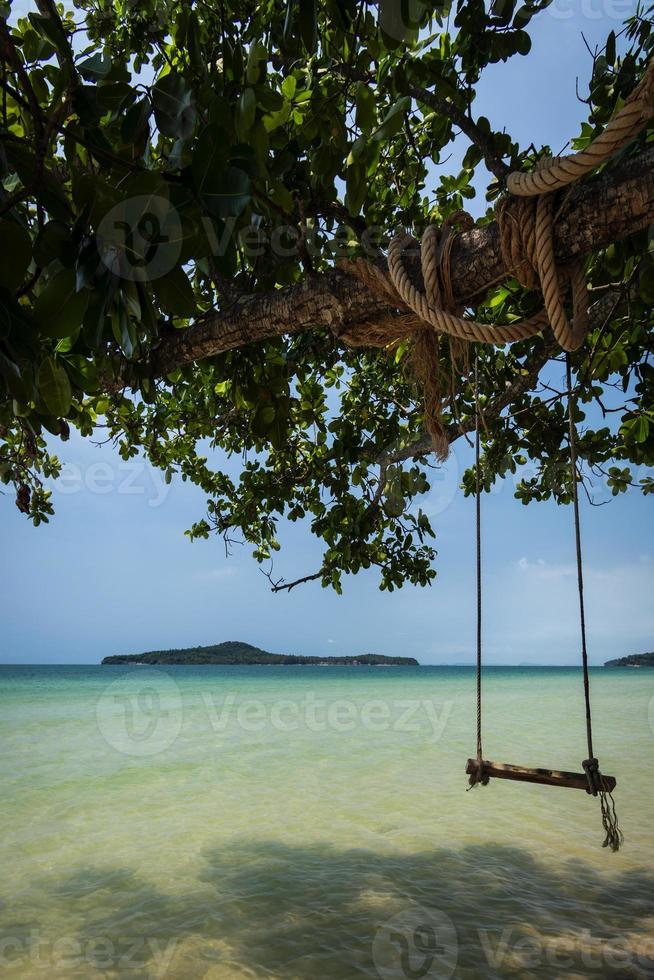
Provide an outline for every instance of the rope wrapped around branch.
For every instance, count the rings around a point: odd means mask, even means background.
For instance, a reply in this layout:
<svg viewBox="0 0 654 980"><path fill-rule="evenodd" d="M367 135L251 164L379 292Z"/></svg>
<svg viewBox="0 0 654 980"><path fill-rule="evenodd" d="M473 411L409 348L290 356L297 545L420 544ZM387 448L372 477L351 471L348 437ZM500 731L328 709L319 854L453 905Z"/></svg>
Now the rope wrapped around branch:
<svg viewBox="0 0 654 980"><path fill-rule="evenodd" d="M362 258L340 261L339 266L365 283L373 295L409 316L387 316L379 320L357 323L338 336L352 346L389 347L413 334L413 370L424 391L426 424L437 456L447 458L448 446L441 417L443 401L440 386L440 335L448 335L451 342L511 343L533 337L549 324L561 348L567 352L579 349L588 330L588 295L584 267L581 259L557 267L554 251L555 195L550 192L571 183L597 167L638 134L654 113L654 60L648 66L642 80L604 130L585 150L571 156L540 160L533 174L510 173L507 184L509 192L495 207L505 268L526 288L541 290L545 308L534 317L505 325L489 324L463 317L454 300L451 280L450 257L454 236L451 225L462 222L470 226L473 220L463 211L449 217L442 226L428 225L420 242L405 232L394 237L389 245L386 270ZM404 264L405 251L419 245L424 290L414 284ZM567 292L571 294L572 320L568 318L565 305Z"/></svg>
<svg viewBox="0 0 654 980"><path fill-rule="evenodd" d="M390 346L413 333L412 361L414 374L424 393L425 424L438 459L446 459L449 447L442 420L443 401L440 382L440 335L449 335L450 341L500 344L516 342L538 334L550 323L560 345L566 350L574 350L583 343L588 321L588 298L582 265L576 263L558 270L554 259L553 236L554 218L552 197L530 200L505 198L497 209L504 263L527 288L535 288L540 282L546 308L532 318L505 325L487 324L463 317L454 300L451 279L450 256L455 234L451 225L457 222L470 226L473 220L464 212L457 212L440 226L428 225L419 244L424 292L413 283L404 264L405 249L418 244L411 235L397 235L388 246L387 272L364 259L344 260L340 266L363 281L374 295L393 306L413 313L415 317L408 325L405 318L392 317L369 323L357 323L355 329L340 335L341 339L353 346ZM569 323L564 306L564 289L561 278L572 285L574 319Z"/></svg>

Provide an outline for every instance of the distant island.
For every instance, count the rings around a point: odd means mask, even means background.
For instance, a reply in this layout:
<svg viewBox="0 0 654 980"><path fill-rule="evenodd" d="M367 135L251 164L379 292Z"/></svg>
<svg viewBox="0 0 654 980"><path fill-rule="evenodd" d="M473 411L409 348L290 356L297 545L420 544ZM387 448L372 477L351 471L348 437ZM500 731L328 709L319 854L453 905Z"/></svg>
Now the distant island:
<svg viewBox="0 0 654 980"><path fill-rule="evenodd" d="M654 667L654 652L649 652L645 653L629 655L624 657L613 659L605 662L604 667Z"/></svg>
<svg viewBox="0 0 654 980"><path fill-rule="evenodd" d="M273 654L246 643L238 641L227 641L216 645L194 647L190 648L153 651L137 654L114 655L106 657L102 660L102 665L139 664L200 665L205 664L238 665L279 665L290 666L295 665L340 666L419 666L418 660L411 657L399 657L371 654L356 656L325 657Z"/></svg>

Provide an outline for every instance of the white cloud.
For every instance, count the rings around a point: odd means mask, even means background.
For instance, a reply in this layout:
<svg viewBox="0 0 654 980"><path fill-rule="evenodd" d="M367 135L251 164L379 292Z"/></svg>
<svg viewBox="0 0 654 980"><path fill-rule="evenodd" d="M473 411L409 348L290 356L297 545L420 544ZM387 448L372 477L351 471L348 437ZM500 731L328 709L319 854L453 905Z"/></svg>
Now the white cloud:
<svg viewBox="0 0 654 980"><path fill-rule="evenodd" d="M579 647L579 614L575 564L552 564L541 559L524 557L509 564L505 575L489 577L485 583L485 621L488 652L492 651L504 662L528 661L531 654L536 662L577 663ZM650 600L654 590L654 565L649 556L645 555L629 562L584 565L584 589L590 657L596 664L614 656L651 649L654 644L654 606ZM548 653L546 658L543 654L544 646Z"/></svg>
<svg viewBox="0 0 654 980"><path fill-rule="evenodd" d="M522 557L516 563L517 568L522 572L528 573L533 577L537 577L541 579L551 579L566 578L576 574L576 567L572 565L547 563L544 559L539 558L535 561L529 561L526 557Z"/></svg>

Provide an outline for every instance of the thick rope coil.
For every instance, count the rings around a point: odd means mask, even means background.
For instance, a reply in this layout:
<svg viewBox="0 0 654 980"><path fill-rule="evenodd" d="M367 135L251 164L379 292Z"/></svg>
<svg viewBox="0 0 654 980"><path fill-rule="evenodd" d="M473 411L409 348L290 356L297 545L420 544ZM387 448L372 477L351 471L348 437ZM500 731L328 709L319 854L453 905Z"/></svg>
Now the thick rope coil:
<svg viewBox="0 0 654 980"><path fill-rule="evenodd" d="M434 235L425 233L421 245L421 263L425 292L417 288L412 281L404 265L404 253L409 246L415 246L415 239L409 235L397 235L390 243L388 253L388 271L390 280L404 305L410 308L421 319L439 333L444 333L467 342L477 341L492 344L512 343L533 336L542 330L548 319L542 314L528 320L505 325L486 324L470 319L466 319L432 303L438 295L439 288L437 270L439 263L437 240ZM448 276L448 288L451 292L451 280Z"/></svg>
<svg viewBox="0 0 654 980"><path fill-rule="evenodd" d="M531 173L513 172L507 177L507 188L510 194L518 196L533 196L564 187L591 172L639 134L654 113L654 61L651 61L642 79L601 133L588 147L578 153L546 160L544 165Z"/></svg>
<svg viewBox="0 0 654 980"><path fill-rule="evenodd" d="M368 285L372 295L405 314L356 324L338 336L353 346L389 347L414 334L413 358L414 372L422 384L425 396L425 420L439 458L448 455L441 417L443 402L439 379L440 349L439 334L449 335L451 358L460 346L474 341L492 344L512 343L536 335L549 323L560 347L568 353L581 347L588 329L588 293L581 259L557 267L554 251L554 196L551 191L570 184L605 161L641 131L654 113L654 65L651 61L641 81L603 131L585 150L571 156L540 160L533 174L510 173L507 183L509 194L498 203L496 210L504 266L525 288L542 291L545 310L530 319L505 325L486 324L463 317L454 300L450 262L455 236L450 225L473 222L464 212L457 212L439 227L428 225L419 246L424 292L413 283L403 262L406 250L419 244L408 234L395 235L388 248L387 271L362 258L341 261L339 265ZM566 290L571 290L573 316L570 322L564 307Z"/></svg>

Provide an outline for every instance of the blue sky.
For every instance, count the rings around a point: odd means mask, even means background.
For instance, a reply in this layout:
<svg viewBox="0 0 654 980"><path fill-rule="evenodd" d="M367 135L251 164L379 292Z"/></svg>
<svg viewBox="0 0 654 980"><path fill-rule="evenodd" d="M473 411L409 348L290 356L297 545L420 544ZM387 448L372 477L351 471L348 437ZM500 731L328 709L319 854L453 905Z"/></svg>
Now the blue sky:
<svg viewBox="0 0 654 980"><path fill-rule="evenodd" d="M182 532L205 512L202 493L180 481L165 487L160 473L137 460L125 464L109 446L98 447L74 435L69 443L56 445L66 473L54 490L55 516L49 525L34 529L17 511L11 493L0 497L0 526L6 558L0 573L4 610L0 663L98 662L104 655L242 639L273 651L324 655L369 652L416 656L422 663L470 663L474 655L474 503L458 490L459 477L468 462L468 448L457 445L423 504L437 529L438 577L430 589L408 587L391 595L379 592L374 572L346 580L342 598L311 584L274 596L247 546L237 547L229 560L219 539L190 544ZM579 649L572 510L551 504L524 506L514 499L512 481L506 481L484 500L485 649L488 663L578 663ZM475 104L475 112L506 128L524 144L548 142L556 153L577 133L586 108L575 99L575 79L584 93L592 64L581 35L593 46L635 9L631 0L557 0L531 24L532 54L489 69ZM582 505L590 654L596 664L610 657L654 648L654 545L650 501L633 492L599 508ZM289 579L316 570L321 551L304 525L285 526L275 572ZM610 499L599 485L593 490L597 501Z"/></svg>

